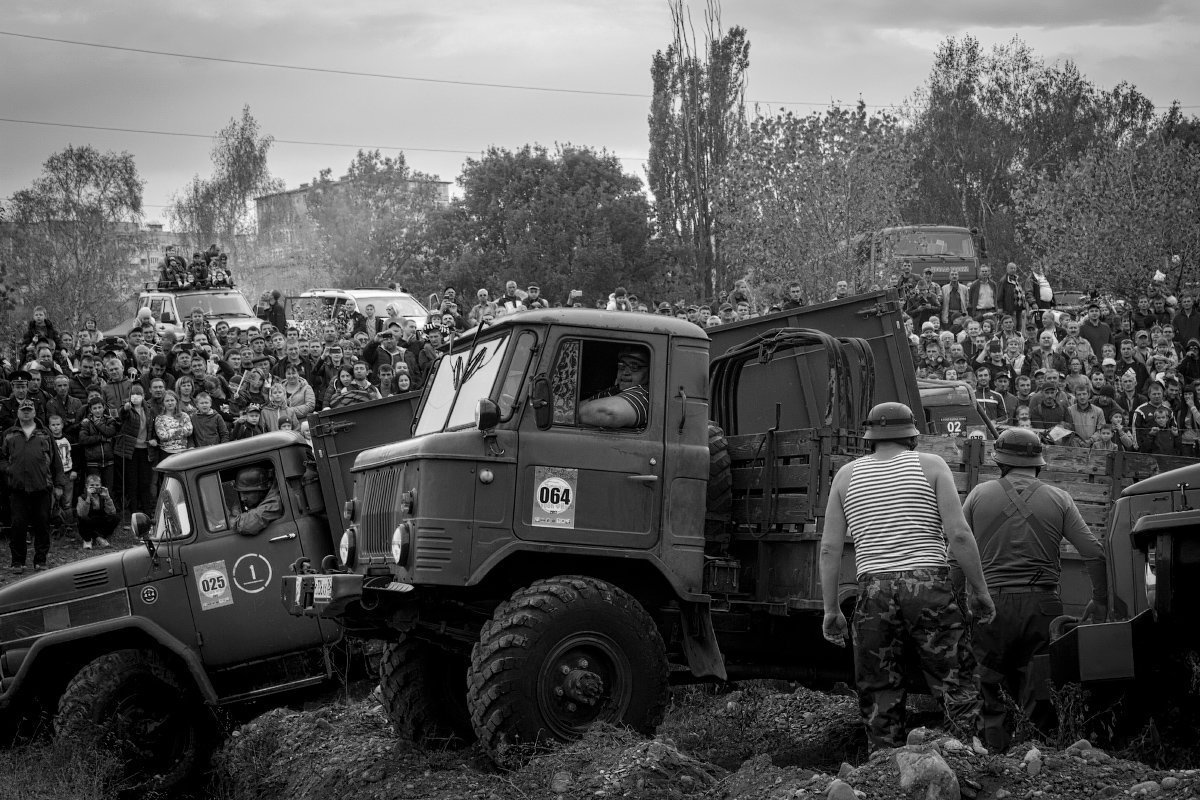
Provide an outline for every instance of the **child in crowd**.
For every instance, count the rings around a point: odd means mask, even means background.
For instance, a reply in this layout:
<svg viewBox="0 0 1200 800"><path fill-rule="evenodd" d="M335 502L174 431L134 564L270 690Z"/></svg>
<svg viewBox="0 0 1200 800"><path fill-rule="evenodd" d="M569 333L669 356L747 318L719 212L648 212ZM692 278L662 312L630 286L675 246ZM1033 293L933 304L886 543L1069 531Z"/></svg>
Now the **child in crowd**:
<svg viewBox="0 0 1200 800"><path fill-rule="evenodd" d="M72 444L64 433L64 422L61 416L54 414L49 417L48 425L54 445L58 451L62 467L62 474L57 480L57 485L62 491L61 497L52 498L51 524L60 532L72 525L72 504L74 483L78 476L74 469L72 457Z"/></svg>
<svg viewBox="0 0 1200 800"><path fill-rule="evenodd" d="M83 542L83 549L104 548L111 546L107 538L115 530L118 519L117 511L109 490L103 486L100 475L96 473L89 473L86 479L84 492L77 501L75 510L78 521L78 529Z"/></svg>
<svg viewBox="0 0 1200 800"><path fill-rule="evenodd" d="M1097 431L1097 438L1090 444L1091 449L1106 450L1111 450L1113 451L1122 449L1114 439L1114 431L1111 423L1105 423L1100 426Z"/></svg>
<svg viewBox="0 0 1200 800"><path fill-rule="evenodd" d="M1139 451L1144 453L1164 455L1179 455L1181 451L1180 446L1180 431L1173 421L1171 408L1163 406L1154 409L1152 426L1143 431L1139 429L1138 436Z"/></svg>
<svg viewBox="0 0 1200 800"><path fill-rule="evenodd" d="M198 447L222 443L230 441L230 433L229 428L222 416L214 411L212 398L206 391L195 396L196 412L190 415L193 431L194 445Z"/></svg>
<svg viewBox="0 0 1200 800"><path fill-rule="evenodd" d="M235 422L232 433L232 440L241 440L266 432L261 422L261 407L256 403L250 403L242 414Z"/></svg>
<svg viewBox="0 0 1200 800"><path fill-rule="evenodd" d="M113 465L115 460L113 442L117 432L117 422L107 412L104 400L97 398L89 401L88 416L83 419L80 425L79 442L83 446L87 471L98 475L102 485L107 489L112 488L114 475Z"/></svg>

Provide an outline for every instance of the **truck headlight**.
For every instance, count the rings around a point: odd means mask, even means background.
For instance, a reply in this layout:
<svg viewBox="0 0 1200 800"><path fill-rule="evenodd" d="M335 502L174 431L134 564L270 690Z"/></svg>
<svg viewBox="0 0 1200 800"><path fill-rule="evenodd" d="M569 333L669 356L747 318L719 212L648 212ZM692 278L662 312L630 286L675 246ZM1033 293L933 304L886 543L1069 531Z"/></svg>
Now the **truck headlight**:
<svg viewBox="0 0 1200 800"><path fill-rule="evenodd" d="M411 525L407 520L396 527L393 533L391 544L391 552L394 562L398 565L406 564L409 549L411 545Z"/></svg>
<svg viewBox="0 0 1200 800"><path fill-rule="evenodd" d="M352 561L356 548L356 535L354 527L349 527L343 534L339 542L338 551L339 558L343 567L348 568L352 566Z"/></svg>

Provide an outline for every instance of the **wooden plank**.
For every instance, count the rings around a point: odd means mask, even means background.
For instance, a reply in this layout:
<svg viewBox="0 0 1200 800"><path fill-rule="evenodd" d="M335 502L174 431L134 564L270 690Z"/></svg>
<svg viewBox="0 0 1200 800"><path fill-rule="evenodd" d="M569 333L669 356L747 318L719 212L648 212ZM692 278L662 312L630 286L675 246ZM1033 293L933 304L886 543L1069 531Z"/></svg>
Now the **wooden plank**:
<svg viewBox="0 0 1200 800"><path fill-rule="evenodd" d="M817 449L813 439L814 429L798 429L787 431L778 431L775 437L775 451L777 456L794 457L813 453ZM730 456L733 461L743 460L762 459L766 452L766 433L731 436L727 438Z"/></svg>
<svg viewBox="0 0 1200 800"><path fill-rule="evenodd" d="M937 454L952 465L961 463L963 456L963 444L966 440L956 437L922 435L919 439L918 448L919 452Z"/></svg>
<svg viewBox="0 0 1200 800"><path fill-rule="evenodd" d="M806 495L782 495L776 498L775 513L768 522L772 524L800 524L813 519L812 504ZM737 524L764 524L768 503L767 499L760 497L734 498L731 514L733 522Z"/></svg>
<svg viewBox="0 0 1200 800"><path fill-rule="evenodd" d="M780 465L776 464L773 470L773 476L764 473L764 467L736 467L732 469L733 487L733 492L746 491L752 489L761 489L774 479L776 489L783 490L808 489L811 473L811 467L805 466Z"/></svg>

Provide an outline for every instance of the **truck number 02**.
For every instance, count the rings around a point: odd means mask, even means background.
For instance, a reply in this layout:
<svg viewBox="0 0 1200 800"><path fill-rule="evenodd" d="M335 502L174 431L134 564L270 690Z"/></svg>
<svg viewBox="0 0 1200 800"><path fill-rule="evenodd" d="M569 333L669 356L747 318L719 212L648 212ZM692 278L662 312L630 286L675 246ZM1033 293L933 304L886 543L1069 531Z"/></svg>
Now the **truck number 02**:
<svg viewBox="0 0 1200 800"><path fill-rule="evenodd" d="M948 435L958 436L962 434L963 424L960 420L948 420L946 423L946 431Z"/></svg>
<svg viewBox="0 0 1200 800"><path fill-rule="evenodd" d="M560 505L569 506L571 503L571 491L569 487L550 486L544 485L539 488L539 503L543 505Z"/></svg>
<svg viewBox="0 0 1200 800"><path fill-rule="evenodd" d="M226 587L226 582L223 576L218 575L213 577L203 579L201 583L201 591L205 593L213 593L223 591Z"/></svg>

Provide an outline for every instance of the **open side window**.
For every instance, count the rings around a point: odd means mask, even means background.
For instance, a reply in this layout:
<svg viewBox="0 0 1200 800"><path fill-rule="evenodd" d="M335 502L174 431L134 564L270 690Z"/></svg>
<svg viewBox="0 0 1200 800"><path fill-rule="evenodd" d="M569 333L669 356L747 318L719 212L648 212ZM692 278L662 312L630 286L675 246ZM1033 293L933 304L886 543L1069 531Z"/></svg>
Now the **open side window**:
<svg viewBox="0 0 1200 800"><path fill-rule="evenodd" d="M558 426L583 426L579 413L581 403L600 398L618 396L621 392L619 381L623 380L617 369L623 353L633 352L640 354L646 365L646 376L650 374L650 350L647 346L627 342L574 338L561 341L551 367L550 380L553 408L553 425ZM647 424L652 410L646 397L645 415ZM647 425L633 426L640 430Z"/></svg>
<svg viewBox="0 0 1200 800"><path fill-rule="evenodd" d="M238 473L248 468L257 467L266 470L269 480L268 485L280 490L281 499L285 496L278 484L279 478L269 460L236 465L202 475L198 481L201 510L204 524L208 531L215 533L223 533L231 530L233 520L242 512L242 499L236 487Z"/></svg>

